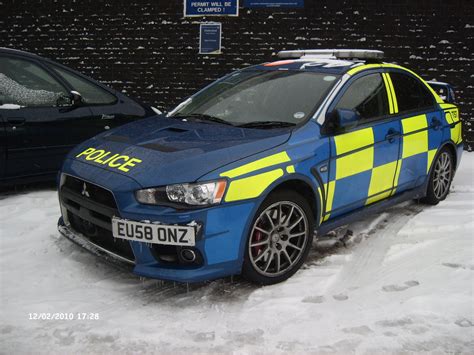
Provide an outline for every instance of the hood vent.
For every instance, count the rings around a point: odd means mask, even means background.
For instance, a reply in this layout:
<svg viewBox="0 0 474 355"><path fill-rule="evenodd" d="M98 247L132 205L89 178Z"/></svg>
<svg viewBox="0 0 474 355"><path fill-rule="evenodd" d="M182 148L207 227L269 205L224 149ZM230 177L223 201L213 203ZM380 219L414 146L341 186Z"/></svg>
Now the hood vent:
<svg viewBox="0 0 474 355"><path fill-rule="evenodd" d="M110 136L105 136L104 139L110 141L126 143L130 142L130 141L129 137L116 135L108 135Z"/></svg>
<svg viewBox="0 0 474 355"><path fill-rule="evenodd" d="M147 143L139 146L145 148L146 148L163 152L168 152L166 153L173 152L180 150L175 148L174 147L162 145L157 143Z"/></svg>
<svg viewBox="0 0 474 355"><path fill-rule="evenodd" d="M181 128L175 127L168 127L160 131L162 132L169 131L167 132L182 133L187 132L190 130Z"/></svg>

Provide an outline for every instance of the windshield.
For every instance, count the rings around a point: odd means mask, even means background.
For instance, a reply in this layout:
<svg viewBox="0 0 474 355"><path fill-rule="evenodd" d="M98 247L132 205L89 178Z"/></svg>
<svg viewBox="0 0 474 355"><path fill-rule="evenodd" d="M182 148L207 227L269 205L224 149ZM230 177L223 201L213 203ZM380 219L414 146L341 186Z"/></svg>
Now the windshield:
<svg viewBox="0 0 474 355"><path fill-rule="evenodd" d="M276 124L293 125L300 123L310 116L322 99L337 80L338 76L319 73L299 71L242 71L230 75L222 80L218 81L178 106L169 116L176 117L198 117L218 122L241 126L272 122Z"/></svg>

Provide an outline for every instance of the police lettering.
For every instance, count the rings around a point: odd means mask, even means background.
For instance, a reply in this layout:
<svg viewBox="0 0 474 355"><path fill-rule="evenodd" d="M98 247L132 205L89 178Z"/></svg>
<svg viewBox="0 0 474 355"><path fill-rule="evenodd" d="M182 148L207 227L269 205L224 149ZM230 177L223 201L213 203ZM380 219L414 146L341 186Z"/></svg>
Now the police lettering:
<svg viewBox="0 0 474 355"><path fill-rule="evenodd" d="M82 157L84 159L88 161L93 161L96 163L114 168L124 172L129 172L130 168L131 168L142 162L142 160L136 158L130 157L126 155L114 154L112 152L103 150L103 149L88 148L77 155L76 154L76 158Z"/></svg>

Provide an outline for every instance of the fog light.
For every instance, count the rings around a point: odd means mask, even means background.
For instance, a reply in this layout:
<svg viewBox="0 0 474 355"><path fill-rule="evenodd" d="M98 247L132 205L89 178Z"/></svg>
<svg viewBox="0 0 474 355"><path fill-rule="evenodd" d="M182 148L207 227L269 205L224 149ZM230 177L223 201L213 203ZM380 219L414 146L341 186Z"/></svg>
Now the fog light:
<svg viewBox="0 0 474 355"><path fill-rule="evenodd" d="M191 249L182 249L181 252L181 256L184 261L191 263L195 261L196 259L196 253Z"/></svg>

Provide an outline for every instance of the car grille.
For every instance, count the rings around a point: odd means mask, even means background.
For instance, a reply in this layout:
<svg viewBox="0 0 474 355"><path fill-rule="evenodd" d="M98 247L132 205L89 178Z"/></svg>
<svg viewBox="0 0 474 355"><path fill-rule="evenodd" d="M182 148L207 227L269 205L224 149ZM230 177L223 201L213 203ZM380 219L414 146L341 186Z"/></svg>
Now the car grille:
<svg viewBox="0 0 474 355"><path fill-rule="evenodd" d="M134 255L129 242L125 240L114 238L112 234L112 227L111 220L113 216L119 216L117 206L113 194L109 191L99 186L72 176L65 175L61 186L59 195L62 206L67 210L67 217L73 230L81 234L93 243L105 249L129 260L134 261Z"/></svg>

